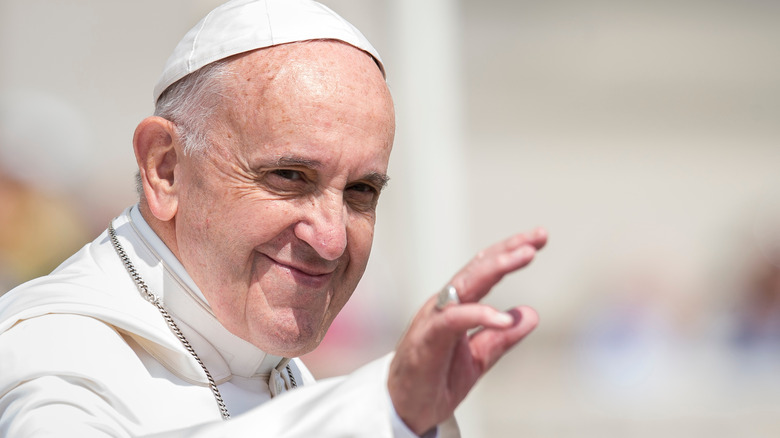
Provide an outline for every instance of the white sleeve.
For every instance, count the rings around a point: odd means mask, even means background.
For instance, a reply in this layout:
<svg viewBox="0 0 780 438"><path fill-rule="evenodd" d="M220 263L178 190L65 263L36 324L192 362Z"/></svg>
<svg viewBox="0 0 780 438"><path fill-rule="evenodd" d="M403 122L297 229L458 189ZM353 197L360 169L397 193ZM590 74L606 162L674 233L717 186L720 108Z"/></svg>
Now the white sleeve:
<svg viewBox="0 0 780 438"><path fill-rule="evenodd" d="M391 403L391 424L394 438L420 438L413 432L409 428L397 413ZM426 434L423 438L437 438L437 436L434 432L434 434ZM389 399L389 392L388 397Z"/></svg>
<svg viewBox="0 0 780 438"><path fill-rule="evenodd" d="M393 437L396 438L408 437L421 438L460 438L460 430L454 415L420 437L410 430L397 413L391 403L392 413L391 412L392 417ZM387 395L389 400L389 392Z"/></svg>

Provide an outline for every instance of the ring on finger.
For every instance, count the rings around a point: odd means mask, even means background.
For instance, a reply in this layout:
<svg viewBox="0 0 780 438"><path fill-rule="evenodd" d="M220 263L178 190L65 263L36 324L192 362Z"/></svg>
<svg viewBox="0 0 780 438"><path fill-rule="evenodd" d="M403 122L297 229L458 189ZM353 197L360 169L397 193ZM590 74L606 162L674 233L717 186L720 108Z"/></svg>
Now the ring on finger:
<svg viewBox="0 0 780 438"><path fill-rule="evenodd" d="M460 300L456 288L452 285L446 285L437 295L436 309L441 310L450 304L460 304Z"/></svg>

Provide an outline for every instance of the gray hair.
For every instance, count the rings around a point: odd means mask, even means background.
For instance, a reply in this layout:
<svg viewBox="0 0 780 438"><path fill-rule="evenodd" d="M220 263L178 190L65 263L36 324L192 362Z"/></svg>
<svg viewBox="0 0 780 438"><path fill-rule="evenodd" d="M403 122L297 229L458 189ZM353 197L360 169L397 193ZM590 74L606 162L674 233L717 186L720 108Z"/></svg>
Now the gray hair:
<svg viewBox="0 0 780 438"><path fill-rule="evenodd" d="M185 154L205 151L208 146L207 135L214 121L210 118L223 99L225 86L224 78L230 75L229 61L224 59L212 63L192 73L173 84L162 93L156 104L154 115L167 119L174 123L178 134L182 137Z"/></svg>
<svg viewBox="0 0 780 438"><path fill-rule="evenodd" d="M229 60L223 59L211 63L179 80L167 88L161 95L156 103L154 115L161 117L173 122L176 132L182 139L184 154L204 153L209 147L208 134L216 122L210 118L223 99L226 86L225 78L231 76L232 72L229 66ZM139 195L143 194L140 171L136 175L136 188Z"/></svg>

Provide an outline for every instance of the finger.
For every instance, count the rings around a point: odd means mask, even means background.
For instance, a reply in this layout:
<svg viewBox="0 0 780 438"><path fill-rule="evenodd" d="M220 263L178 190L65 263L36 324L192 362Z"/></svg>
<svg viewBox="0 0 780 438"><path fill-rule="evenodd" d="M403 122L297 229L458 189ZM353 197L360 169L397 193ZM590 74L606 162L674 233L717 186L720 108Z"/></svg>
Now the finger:
<svg viewBox="0 0 780 438"><path fill-rule="evenodd" d="M547 242L548 234L546 230L542 227L539 227L528 233L519 233L509 237L489 247L486 251L491 251L495 250L499 251L506 250L510 250L525 245L531 245L538 249L543 248Z"/></svg>
<svg viewBox="0 0 780 438"><path fill-rule="evenodd" d="M495 327L488 327L472 335L469 341L470 346L475 362L479 363L483 373L489 369L509 350L534 330L538 324L539 318L535 310L526 306L519 306L507 312L514 318L513 324L507 328Z"/></svg>
<svg viewBox="0 0 780 438"><path fill-rule="evenodd" d="M547 232L543 228L539 228L531 233L518 234L495 244L478 254L460 271L454 276L450 284L456 287L461 302L476 302L483 298L495 284L507 274L525 266L533 260L537 250L543 248L547 241Z"/></svg>
<svg viewBox="0 0 780 438"><path fill-rule="evenodd" d="M478 303L469 303L449 306L439 311L434 311L434 318L424 318L427 326L421 334L426 340L426 353L439 357L448 357L453 346L463 341L467 331L480 327L500 330L509 329L515 324L515 316L506 312L501 312L490 306Z"/></svg>
<svg viewBox="0 0 780 438"><path fill-rule="evenodd" d="M468 330L479 327L483 327L501 329L505 329L514 325L515 321L514 315L506 312L502 312L490 306L478 303L467 303L448 307L441 311L441 328L453 334L453 337L459 337Z"/></svg>

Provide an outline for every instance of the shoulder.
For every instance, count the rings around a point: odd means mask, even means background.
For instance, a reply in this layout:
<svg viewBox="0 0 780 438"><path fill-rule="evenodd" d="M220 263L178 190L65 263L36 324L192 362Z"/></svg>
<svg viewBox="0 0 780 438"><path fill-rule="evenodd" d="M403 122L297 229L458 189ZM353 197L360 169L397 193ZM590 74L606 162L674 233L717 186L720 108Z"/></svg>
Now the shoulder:
<svg viewBox="0 0 780 438"><path fill-rule="evenodd" d="M65 380L79 379L92 385L102 386L114 379L118 371L132 373L136 370L143 370L143 365L137 355L119 332L109 325L91 317L69 314L49 314L21 321L0 335L0 357L6 358L0 380L0 394L4 394L18 384L47 376L56 376Z"/></svg>
<svg viewBox="0 0 780 438"><path fill-rule="evenodd" d="M62 314L81 315L104 321L112 325L121 325L123 321L143 321L146 317L157 318L154 310L139 294L116 254L111 253L112 247L107 242L106 232L73 255L50 274L24 283L0 297L0 334L25 320L52 314Z"/></svg>

